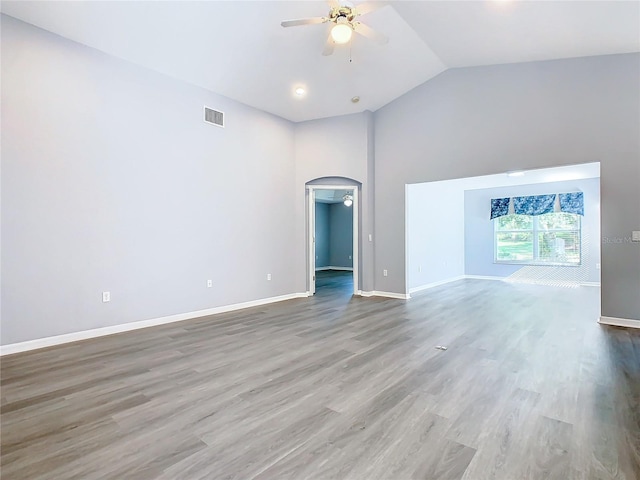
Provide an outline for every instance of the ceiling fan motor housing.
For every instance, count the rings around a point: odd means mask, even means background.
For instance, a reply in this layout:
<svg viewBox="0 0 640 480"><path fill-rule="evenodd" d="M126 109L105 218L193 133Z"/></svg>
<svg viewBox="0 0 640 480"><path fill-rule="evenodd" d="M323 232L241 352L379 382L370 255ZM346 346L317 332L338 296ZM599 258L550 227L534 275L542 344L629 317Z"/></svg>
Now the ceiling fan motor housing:
<svg viewBox="0 0 640 480"><path fill-rule="evenodd" d="M338 7L333 7L330 12L329 17L330 21L337 23L340 18L344 18L350 25L356 17L356 13L355 9L349 6L340 6Z"/></svg>

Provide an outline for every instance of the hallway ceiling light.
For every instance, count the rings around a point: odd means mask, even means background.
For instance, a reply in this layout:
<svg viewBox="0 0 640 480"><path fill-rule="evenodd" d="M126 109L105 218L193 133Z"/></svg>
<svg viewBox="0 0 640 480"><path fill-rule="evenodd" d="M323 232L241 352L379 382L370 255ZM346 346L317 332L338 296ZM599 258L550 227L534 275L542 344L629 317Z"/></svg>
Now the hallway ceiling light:
<svg viewBox="0 0 640 480"><path fill-rule="evenodd" d="M350 207L352 206L353 202L353 196L349 194L345 194L343 197L343 202L345 206Z"/></svg>

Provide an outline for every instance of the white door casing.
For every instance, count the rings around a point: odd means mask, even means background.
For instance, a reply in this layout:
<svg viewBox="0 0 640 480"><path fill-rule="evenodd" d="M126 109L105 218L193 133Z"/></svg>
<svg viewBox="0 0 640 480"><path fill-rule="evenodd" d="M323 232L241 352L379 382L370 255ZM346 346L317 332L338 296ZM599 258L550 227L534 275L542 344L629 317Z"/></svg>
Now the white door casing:
<svg viewBox="0 0 640 480"><path fill-rule="evenodd" d="M308 291L310 296L315 294L315 208L315 190L349 190L353 192L352 218L353 228L353 241L352 254L353 276L353 286L355 295L360 295L359 284L359 225L358 221L359 215L359 191L357 185L307 185L308 195L307 229L308 235L308 261L309 275L308 279L309 287Z"/></svg>

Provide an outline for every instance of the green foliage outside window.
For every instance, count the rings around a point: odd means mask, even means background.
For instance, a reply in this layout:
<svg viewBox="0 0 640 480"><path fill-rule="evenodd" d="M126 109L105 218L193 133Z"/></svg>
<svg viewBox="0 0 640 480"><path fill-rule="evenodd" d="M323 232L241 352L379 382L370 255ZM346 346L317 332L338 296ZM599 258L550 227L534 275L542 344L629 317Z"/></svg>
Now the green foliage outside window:
<svg viewBox="0 0 640 480"><path fill-rule="evenodd" d="M581 219L579 215L567 213L551 213L538 216L517 215L513 214L500 217L495 220L495 260L499 263L550 264L559 265L579 265L581 261Z"/></svg>

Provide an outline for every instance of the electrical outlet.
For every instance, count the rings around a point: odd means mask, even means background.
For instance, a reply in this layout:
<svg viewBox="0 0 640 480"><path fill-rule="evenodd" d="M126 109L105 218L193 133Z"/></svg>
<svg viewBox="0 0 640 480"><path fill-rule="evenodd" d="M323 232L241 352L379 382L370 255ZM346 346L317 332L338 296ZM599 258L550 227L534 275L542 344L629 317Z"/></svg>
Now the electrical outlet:
<svg viewBox="0 0 640 480"><path fill-rule="evenodd" d="M106 291L107 292L102 292L102 301L103 303L110 302L110 292Z"/></svg>
<svg viewBox="0 0 640 480"><path fill-rule="evenodd" d="M420 273L422 270L421 266L418 267L418 272Z"/></svg>
<svg viewBox="0 0 640 480"><path fill-rule="evenodd" d="M267 280L270 281L271 279L272 278L270 273L268 273L267 276Z"/></svg>
<svg viewBox="0 0 640 480"><path fill-rule="evenodd" d="M212 288L213 284L212 280L207 280L207 288Z"/></svg>
<svg viewBox="0 0 640 480"><path fill-rule="evenodd" d="M640 231L632 231L632 241L635 242L640 242Z"/></svg>
<svg viewBox="0 0 640 480"><path fill-rule="evenodd" d="M388 276L388 272L385 268L383 271L383 276L386 277Z"/></svg>
<svg viewBox="0 0 640 480"><path fill-rule="evenodd" d="M372 242L372 234L369 234L368 237L368 241L371 242Z"/></svg>
<svg viewBox="0 0 640 480"><path fill-rule="evenodd" d="M352 258L352 257L350 254L348 258L350 261Z"/></svg>

